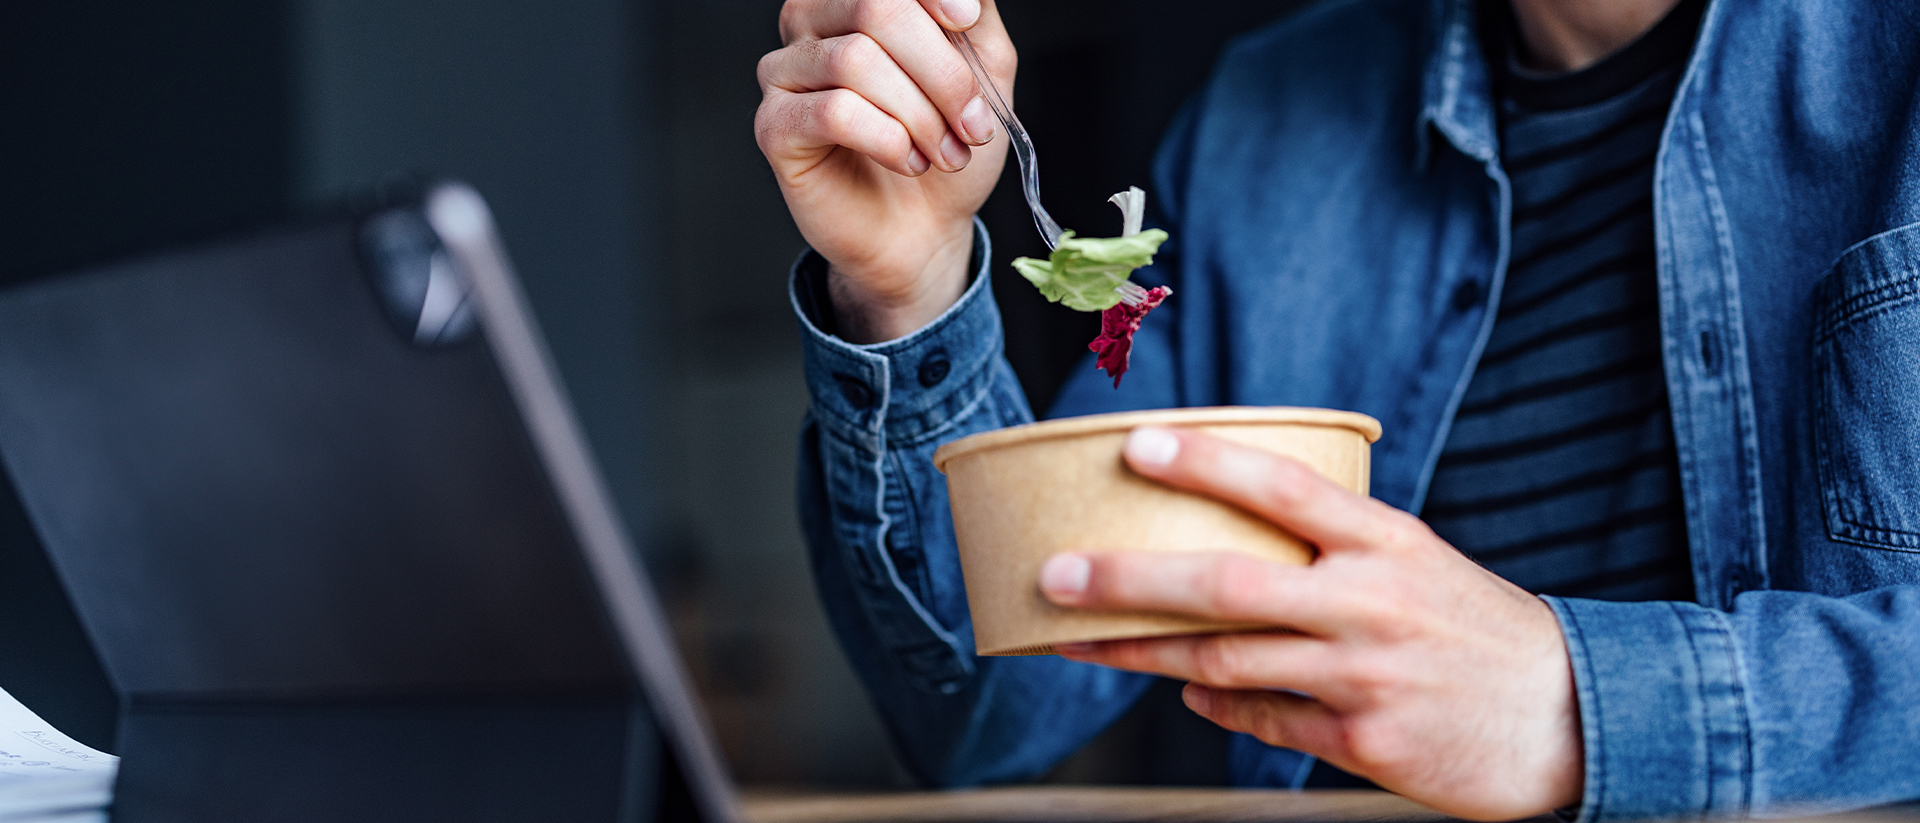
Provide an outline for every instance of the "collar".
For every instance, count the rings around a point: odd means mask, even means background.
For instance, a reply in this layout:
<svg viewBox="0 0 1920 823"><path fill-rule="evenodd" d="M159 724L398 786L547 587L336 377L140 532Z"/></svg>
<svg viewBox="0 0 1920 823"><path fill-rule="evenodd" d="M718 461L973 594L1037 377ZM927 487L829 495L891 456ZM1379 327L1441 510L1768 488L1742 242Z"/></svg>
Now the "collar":
<svg viewBox="0 0 1920 823"><path fill-rule="evenodd" d="M1489 69L1479 39L1475 0L1432 0L1437 39L1425 73L1421 99L1421 109L1416 122L1416 167L1424 171L1431 152L1431 135L1437 131L1457 150L1484 163L1494 162L1498 152L1497 128Z"/></svg>

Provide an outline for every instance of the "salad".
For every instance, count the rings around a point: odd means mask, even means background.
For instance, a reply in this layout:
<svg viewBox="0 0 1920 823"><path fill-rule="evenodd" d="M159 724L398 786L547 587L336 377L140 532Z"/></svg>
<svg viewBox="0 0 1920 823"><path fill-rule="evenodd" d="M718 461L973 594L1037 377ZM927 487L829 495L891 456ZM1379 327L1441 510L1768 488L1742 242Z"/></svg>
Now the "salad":
<svg viewBox="0 0 1920 823"><path fill-rule="evenodd" d="M1160 286L1148 289L1130 281L1133 271L1148 265L1169 234L1159 229L1141 230L1146 194L1139 187L1133 187L1109 199L1124 212L1122 236L1114 238L1082 238L1067 230L1047 260L1020 257L1012 262L1017 271L1036 286L1045 298L1075 310L1102 313L1100 334L1088 345L1097 355L1096 365L1112 377L1116 389L1129 367L1133 336L1146 316L1172 293L1170 287Z"/></svg>

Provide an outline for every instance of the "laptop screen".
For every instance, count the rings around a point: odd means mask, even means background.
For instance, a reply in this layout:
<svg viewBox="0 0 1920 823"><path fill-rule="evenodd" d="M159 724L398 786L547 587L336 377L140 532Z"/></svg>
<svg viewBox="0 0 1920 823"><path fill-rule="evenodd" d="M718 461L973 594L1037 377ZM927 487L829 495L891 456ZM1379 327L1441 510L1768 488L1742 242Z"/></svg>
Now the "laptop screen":
<svg viewBox="0 0 1920 823"><path fill-rule="evenodd" d="M662 727L706 817L731 817L720 767L622 526L613 512L479 197L464 187L447 185L419 204L357 218L322 221L85 271L0 293L0 453L122 700L130 706L302 706L613 701L632 694ZM126 772L137 772L139 752L126 750Z"/></svg>

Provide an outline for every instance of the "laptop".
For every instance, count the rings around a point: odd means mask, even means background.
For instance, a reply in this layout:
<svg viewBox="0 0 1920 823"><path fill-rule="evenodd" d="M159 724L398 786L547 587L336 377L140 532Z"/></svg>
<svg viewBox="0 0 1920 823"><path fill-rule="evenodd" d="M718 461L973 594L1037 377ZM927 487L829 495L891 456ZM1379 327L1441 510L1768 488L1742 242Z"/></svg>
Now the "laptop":
<svg viewBox="0 0 1920 823"><path fill-rule="evenodd" d="M0 293L0 454L124 706L118 744L122 758L117 820L642 819L663 816L735 823L739 810L631 541L614 509L480 195L460 184L435 186L417 201L100 267Z"/></svg>
<svg viewBox="0 0 1920 823"><path fill-rule="evenodd" d="M1036 790L739 800L698 706L639 558L595 464L483 200L471 187L447 182L406 200L352 214L110 264L0 292L0 454L123 704L114 819L134 823L201 821L666 821L812 823L840 820L1442 819L1382 794L1282 802L1269 793Z"/></svg>

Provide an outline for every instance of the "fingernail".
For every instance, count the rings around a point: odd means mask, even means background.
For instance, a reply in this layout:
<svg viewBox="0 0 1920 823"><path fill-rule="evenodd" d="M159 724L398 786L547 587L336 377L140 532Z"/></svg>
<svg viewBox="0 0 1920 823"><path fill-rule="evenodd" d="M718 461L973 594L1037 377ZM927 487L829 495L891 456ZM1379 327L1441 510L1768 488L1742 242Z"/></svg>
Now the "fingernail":
<svg viewBox="0 0 1920 823"><path fill-rule="evenodd" d="M950 170L957 171L963 169L971 159L971 151L953 134L949 132L942 138L941 151L944 160Z"/></svg>
<svg viewBox="0 0 1920 823"><path fill-rule="evenodd" d="M1040 585L1044 593L1054 597L1075 598L1086 590L1090 578L1091 570L1089 561L1082 555L1067 553L1053 556L1043 566L1040 573Z"/></svg>
<svg viewBox="0 0 1920 823"><path fill-rule="evenodd" d="M1189 708L1195 712L1203 715L1209 712L1213 701L1213 695L1208 688L1194 684L1189 684L1184 691L1184 701Z"/></svg>
<svg viewBox="0 0 1920 823"><path fill-rule="evenodd" d="M985 144L992 140L996 132L997 122L984 98L976 96L963 110L961 116L962 126L976 145Z"/></svg>
<svg viewBox="0 0 1920 823"><path fill-rule="evenodd" d="M967 28L976 23L981 13L981 6L978 0L942 0L941 5L942 12L953 26L960 28Z"/></svg>
<svg viewBox="0 0 1920 823"><path fill-rule="evenodd" d="M914 175L916 176L926 173L931 165L929 160L918 148L914 148L911 153L907 161L907 165Z"/></svg>
<svg viewBox="0 0 1920 823"><path fill-rule="evenodd" d="M1129 461L1135 465L1156 467L1168 465L1177 457L1180 447L1179 439L1171 432L1163 428L1149 427L1141 427L1133 430L1126 441L1125 452Z"/></svg>

